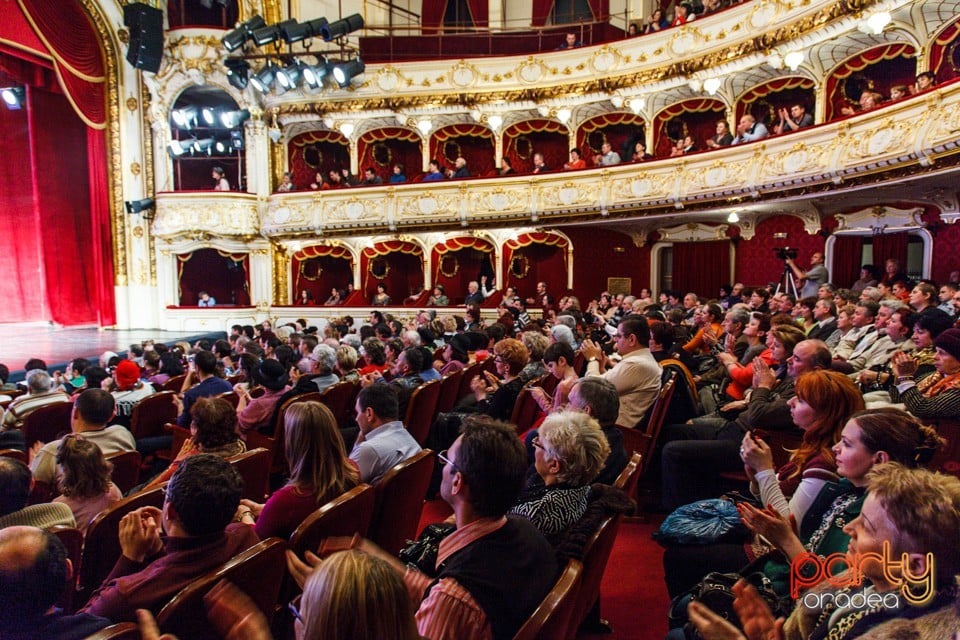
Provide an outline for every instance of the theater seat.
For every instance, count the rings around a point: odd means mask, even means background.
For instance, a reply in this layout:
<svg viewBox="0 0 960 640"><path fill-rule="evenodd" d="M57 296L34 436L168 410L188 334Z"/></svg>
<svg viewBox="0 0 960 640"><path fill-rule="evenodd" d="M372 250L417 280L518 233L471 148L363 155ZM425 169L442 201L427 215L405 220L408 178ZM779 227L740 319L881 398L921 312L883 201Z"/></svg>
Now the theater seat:
<svg viewBox="0 0 960 640"><path fill-rule="evenodd" d="M554 586L516 634L513 640L565 640L568 634L568 629L574 610L573 606L580 587L583 565L575 559L570 559Z"/></svg>
<svg viewBox="0 0 960 640"><path fill-rule="evenodd" d="M387 472L375 486L376 500L369 536L371 540L390 553L396 555L408 540L415 538L427 491L434 468L434 452L426 449L399 463Z"/></svg>

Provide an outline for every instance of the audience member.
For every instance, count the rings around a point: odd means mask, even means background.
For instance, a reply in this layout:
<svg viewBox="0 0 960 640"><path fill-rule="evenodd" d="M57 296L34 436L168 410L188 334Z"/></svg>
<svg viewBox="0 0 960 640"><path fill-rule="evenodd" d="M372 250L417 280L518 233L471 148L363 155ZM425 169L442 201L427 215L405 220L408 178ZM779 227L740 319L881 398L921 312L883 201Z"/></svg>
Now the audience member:
<svg viewBox="0 0 960 640"><path fill-rule="evenodd" d="M583 160L581 150L576 147L569 151L569 161L562 166L566 170L577 170L586 168L586 162Z"/></svg>
<svg viewBox="0 0 960 640"><path fill-rule="evenodd" d="M445 176L440 166L439 162L435 159L430 159L428 167L428 172L423 176L423 181L436 181L443 180Z"/></svg>
<svg viewBox="0 0 960 640"><path fill-rule="evenodd" d="M32 526L12 526L0 529L0 636L8 640L82 640L110 625L110 620L85 613L69 614L53 606L79 567L74 567L63 544L55 535Z"/></svg>
<svg viewBox="0 0 960 640"><path fill-rule="evenodd" d="M917 380L915 378L919 363L907 353L902 351L896 352L891 360L895 377L895 386L889 391L893 403L902 402L911 413L919 418L953 418L960 414L960 329L948 329L939 335L934 342L936 350L934 361L935 371Z"/></svg>
<svg viewBox="0 0 960 640"><path fill-rule="evenodd" d="M557 48L557 50L563 50L582 47L583 43L577 38L577 33L570 32L565 34L564 42L560 44Z"/></svg>
<svg viewBox="0 0 960 640"><path fill-rule="evenodd" d="M509 420L518 396L524 384L524 380L518 376L529 360L529 352L520 340L504 339L494 344L493 351L496 367L496 374L486 371L481 375L475 376L470 385L476 398L478 411L497 420Z"/></svg>
<svg viewBox="0 0 960 640"><path fill-rule="evenodd" d="M72 511L79 530L84 534L92 518L122 498L121 492L111 480L112 465L106 461L98 445L86 439L81 435L70 434L61 440L56 460L62 475L58 483L61 495L52 501L66 504Z"/></svg>
<svg viewBox="0 0 960 640"><path fill-rule="evenodd" d="M75 401L71 415L71 428L73 434L82 435L84 439L97 445L104 455L136 450L136 445L133 436L126 427L119 425L106 426L112 421L115 410L115 401L112 395L101 389L89 389L82 392ZM31 463L33 479L53 485L56 481L57 475L56 461L62 440L55 440L42 445L36 444Z"/></svg>
<svg viewBox="0 0 960 640"><path fill-rule="evenodd" d="M769 133L764 123L758 122L752 114L744 114L741 118L738 124L737 131L737 135L733 140L731 144L735 145L758 140L768 137Z"/></svg>
<svg viewBox="0 0 960 640"><path fill-rule="evenodd" d="M648 34L659 31L669 26L669 23L666 18L662 9L658 5L647 18L644 28L643 33Z"/></svg>
<svg viewBox="0 0 960 640"><path fill-rule="evenodd" d="M284 451L290 472L288 482L275 492L264 503L243 499L237 516L241 522L254 525L259 538L278 536L287 539L308 516L322 506L360 483L360 475L354 462L349 459L334 416L326 406L318 402L299 402L288 407L284 415Z"/></svg>
<svg viewBox="0 0 960 640"><path fill-rule="evenodd" d="M223 168L219 166L215 166L212 170L212 177L215 182L214 183L213 191L230 191L231 189L229 182L225 176L225 172Z"/></svg>
<svg viewBox="0 0 960 640"><path fill-rule="evenodd" d="M601 146L601 153L594 157L594 164L598 166L613 166L621 163L621 158L619 154L612 149L612 145L608 142L604 141Z"/></svg>
<svg viewBox="0 0 960 640"><path fill-rule="evenodd" d="M3 417L2 427L5 430L22 428L24 419L35 410L41 407L68 400L68 396L61 391L52 389L52 380L48 372L44 369L33 369L27 371L25 378L27 386L27 394L14 398Z"/></svg>
<svg viewBox="0 0 960 640"><path fill-rule="evenodd" d="M187 376L184 380L182 391L182 410L178 419L178 425L185 428L190 426L191 416L190 410L197 399L213 396L232 391L231 384L218 375L218 361L215 355L211 351L202 350L195 354L194 359L190 364Z"/></svg>
<svg viewBox="0 0 960 640"><path fill-rule="evenodd" d="M292 173L288 171L284 172L280 183L277 188L276 191L281 193L295 191L296 188L292 180Z"/></svg>
<svg viewBox="0 0 960 640"><path fill-rule="evenodd" d="M122 360L114 369L112 377L105 380L105 385L113 396L116 402L116 412L115 423L129 426L134 408L141 400L155 393L154 387L149 383L142 381L140 367L134 362L130 360Z"/></svg>
<svg viewBox="0 0 960 640"><path fill-rule="evenodd" d="M119 537L122 554L108 577L84 607L83 612L104 617L114 622L135 621L137 609L147 609L155 613L186 585L257 543L258 538L251 528L239 523L231 524L237 512L242 491L242 478L232 465L218 456L201 454L184 460L166 486L163 508L144 507L131 512L120 520Z"/></svg>
<svg viewBox="0 0 960 640"><path fill-rule="evenodd" d="M375 384L361 388L356 401L356 417L360 432L349 456L359 468L361 481L370 484L375 484L396 464L405 460L420 452L421 448L404 426L400 418L398 396L396 391L391 385Z"/></svg>
<svg viewBox="0 0 960 640"><path fill-rule="evenodd" d="M806 112L805 106L800 103L795 103L789 107L789 111L786 107L778 109L779 122L774 126L774 133L779 134L798 130L802 128L812 126L814 122L813 116Z"/></svg>
<svg viewBox="0 0 960 640"><path fill-rule="evenodd" d="M730 146L733 142L733 135L731 134L729 126L726 120L718 120L716 124L716 131L715 135L707 139L706 146L710 149L718 149L723 147Z"/></svg>
<svg viewBox="0 0 960 640"><path fill-rule="evenodd" d="M29 468L18 460L6 457L0 457L0 529L12 526L28 526L46 529L58 525L74 527L76 523L70 507L61 503L44 503L28 505L32 484L32 480Z"/></svg>
<svg viewBox="0 0 960 640"><path fill-rule="evenodd" d="M234 392L238 394L239 399L236 410L238 418L238 425L241 435L245 436L249 432L264 429L272 429L273 423L272 418L281 398L291 388L288 384L289 377L283 365L275 360L266 359L260 362L253 372L253 379L255 383L265 389L263 394L255 398L251 396L249 389L240 383L234 385ZM333 349L327 348L331 353Z"/></svg>

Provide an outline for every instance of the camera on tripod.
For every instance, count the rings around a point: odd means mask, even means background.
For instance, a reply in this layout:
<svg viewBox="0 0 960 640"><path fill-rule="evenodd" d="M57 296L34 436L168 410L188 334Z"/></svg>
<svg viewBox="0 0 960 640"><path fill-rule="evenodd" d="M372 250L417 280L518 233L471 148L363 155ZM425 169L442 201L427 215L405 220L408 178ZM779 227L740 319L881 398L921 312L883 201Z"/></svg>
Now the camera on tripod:
<svg viewBox="0 0 960 640"><path fill-rule="evenodd" d="M798 249L793 248L789 247L778 247L772 248L776 254L779 260L785 261L789 259L796 260L798 253Z"/></svg>

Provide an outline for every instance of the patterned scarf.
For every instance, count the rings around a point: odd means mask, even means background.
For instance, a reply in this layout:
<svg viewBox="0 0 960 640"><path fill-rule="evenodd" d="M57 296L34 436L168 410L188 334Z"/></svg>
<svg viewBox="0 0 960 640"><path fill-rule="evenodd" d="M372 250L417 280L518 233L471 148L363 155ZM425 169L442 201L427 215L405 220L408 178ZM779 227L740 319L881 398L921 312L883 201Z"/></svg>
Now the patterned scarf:
<svg viewBox="0 0 960 640"><path fill-rule="evenodd" d="M956 389L960 388L960 372L956 372L945 376L938 372L935 372L921 379L916 385L919 391L923 394L925 398L932 398L947 390Z"/></svg>

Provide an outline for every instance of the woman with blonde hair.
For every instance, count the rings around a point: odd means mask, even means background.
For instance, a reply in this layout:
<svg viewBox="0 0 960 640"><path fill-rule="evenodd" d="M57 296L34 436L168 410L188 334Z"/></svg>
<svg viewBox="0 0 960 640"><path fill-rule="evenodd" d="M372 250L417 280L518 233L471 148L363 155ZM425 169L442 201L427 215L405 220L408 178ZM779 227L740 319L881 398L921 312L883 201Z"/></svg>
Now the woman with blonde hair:
<svg viewBox="0 0 960 640"><path fill-rule="evenodd" d="M304 583L299 615L295 628L298 640L309 638L324 638L328 640L416 640L420 637L417 630L410 598L403 581L392 567L383 560L356 550L348 550L335 553L326 558Z"/></svg>
<svg viewBox="0 0 960 640"><path fill-rule="evenodd" d="M288 483L276 492L263 504L246 499L242 500L238 513L241 521L254 525L257 535L262 539L275 536L287 538L313 511L361 483L357 465L349 459L334 416L326 406L318 402L299 402L287 407L284 416L284 449L290 472Z"/></svg>
<svg viewBox="0 0 960 640"><path fill-rule="evenodd" d="M479 412L499 420L509 420L518 396L525 382L520 374L529 361L529 352L526 346L519 340L508 338L499 341L493 346L493 351L497 375L487 371L473 378L470 385L475 395Z"/></svg>
<svg viewBox="0 0 960 640"><path fill-rule="evenodd" d="M59 480L61 495L52 501L68 505L73 513L79 530L84 533L91 520L102 511L122 498L120 490L111 481L112 465L106 461L99 447L94 443L76 434L70 434L63 438L57 452L56 461L62 474Z"/></svg>

